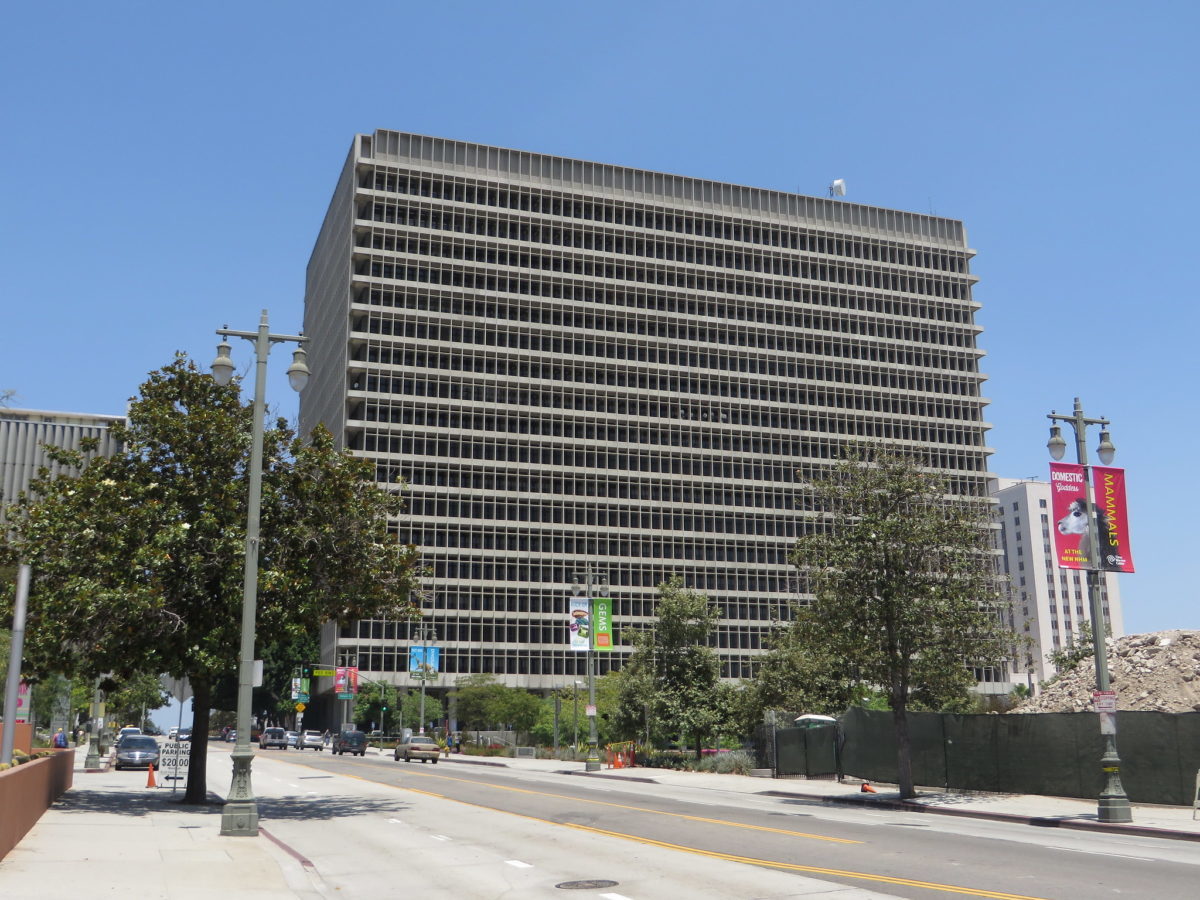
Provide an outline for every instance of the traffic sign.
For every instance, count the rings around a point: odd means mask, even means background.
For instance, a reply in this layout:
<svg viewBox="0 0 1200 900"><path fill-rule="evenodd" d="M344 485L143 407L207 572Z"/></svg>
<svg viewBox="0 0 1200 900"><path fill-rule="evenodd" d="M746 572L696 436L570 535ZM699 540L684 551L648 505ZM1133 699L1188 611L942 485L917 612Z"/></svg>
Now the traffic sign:
<svg viewBox="0 0 1200 900"><path fill-rule="evenodd" d="M303 702L297 702L294 709L298 712L304 712L306 708L306 704Z"/></svg>
<svg viewBox="0 0 1200 900"><path fill-rule="evenodd" d="M334 669L314 668L311 673L315 677L333 677L335 673Z"/></svg>

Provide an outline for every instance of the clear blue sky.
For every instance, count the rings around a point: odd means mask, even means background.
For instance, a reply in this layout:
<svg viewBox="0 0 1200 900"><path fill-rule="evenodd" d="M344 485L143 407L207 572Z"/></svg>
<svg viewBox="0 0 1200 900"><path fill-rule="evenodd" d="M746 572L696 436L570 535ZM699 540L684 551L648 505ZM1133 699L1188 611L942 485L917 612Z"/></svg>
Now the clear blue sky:
<svg viewBox="0 0 1200 900"><path fill-rule="evenodd" d="M195 4L70 1L8 5L0 53L4 138L0 148L1 388L15 389L18 406L119 414L145 374L183 349L207 366L221 325L251 330L265 307L277 332L301 328L304 267L353 133L390 128L811 194L844 177L851 201L962 218L976 256L994 473L1046 478L1047 411L1067 411L1078 394L1090 416L1107 415L1129 483L1136 572L1121 579L1128 631L1200 627L1182 513L1196 498L1196 306L1198 10L1194 2L774 2L566 2L324 3L284 0ZM296 412L278 349L270 396L288 416Z"/></svg>

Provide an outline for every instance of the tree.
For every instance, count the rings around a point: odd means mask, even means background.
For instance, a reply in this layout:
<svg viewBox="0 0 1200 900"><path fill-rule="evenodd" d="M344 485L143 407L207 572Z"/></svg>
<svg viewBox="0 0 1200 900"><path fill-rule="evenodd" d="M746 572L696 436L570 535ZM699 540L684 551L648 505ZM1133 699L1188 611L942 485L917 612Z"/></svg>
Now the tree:
<svg viewBox="0 0 1200 900"><path fill-rule="evenodd" d="M457 715L460 725L464 729L485 730L500 720L505 688L494 680L490 674L477 674L462 677L458 680L457 695Z"/></svg>
<svg viewBox="0 0 1200 900"><path fill-rule="evenodd" d="M1091 659L1095 656L1094 637L1091 622L1087 620L1082 620L1075 635L1070 638L1066 646L1054 649L1045 655L1046 660L1054 666L1058 675L1064 675L1078 667L1083 662Z"/></svg>
<svg viewBox="0 0 1200 900"><path fill-rule="evenodd" d="M985 499L949 495L944 480L923 470L917 461L888 452L850 451L834 469L809 483L819 511L811 531L799 539L792 558L807 578L814 597L807 622L817 624L796 633L799 647L846 662L857 680L884 691L892 712L898 748L898 779L902 798L914 797L906 713L913 702L935 707L963 696L974 683L973 666L994 664L1003 658L1014 637L1002 626L997 578L990 540L990 513Z"/></svg>
<svg viewBox="0 0 1200 900"><path fill-rule="evenodd" d="M144 673L128 678L116 686L116 690L106 696L106 718L115 723L135 724L139 727L145 727L144 715L160 708L169 700L169 694L163 690L158 676Z"/></svg>
<svg viewBox="0 0 1200 900"><path fill-rule="evenodd" d="M619 731L628 734L636 722L648 720L653 731L659 735L686 736L694 741L696 757L700 757L704 740L714 734L722 723L724 710L718 688L720 667L717 653L708 645L721 614L704 594L684 587L682 579L677 577L659 585L655 621L647 628L633 632L630 636L635 648L624 668L617 725Z"/></svg>
<svg viewBox="0 0 1200 900"><path fill-rule="evenodd" d="M393 719L399 727L411 727L414 731L419 731L421 726L421 699L419 690L410 691L404 695L401 701L402 718ZM427 692L424 701L424 719L426 723L439 721L445 717L443 702L436 696Z"/></svg>
<svg viewBox="0 0 1200 900"><path fill-rule="evenodd" d="M243 565L253 404L241 402L239 383L221 387L181 354L168 366L151 373L130 405L128 424L111 428L122 449L112 457L86 460L83 452L53 451L58 459L78 466L76 472L53 477L44 471L9 517L14 531L5 552L32 565L26 641L26 663L33 672L59 671L89 679L109 672L119 680L147 670L189 679L194 692L193 749L185 802L204 803L206 794L205 767L209 711L218 679L237 669L240 644ZM325 620L410 616L416 552L389 535L387 521L401 510L400 498L375 486L371 464L336 450L330 432L320 427L302 441L280 420L264 436L262 509L256 632L266 642L289 641L315 632ZM3 599L11 612L11 592Z"/></svg>

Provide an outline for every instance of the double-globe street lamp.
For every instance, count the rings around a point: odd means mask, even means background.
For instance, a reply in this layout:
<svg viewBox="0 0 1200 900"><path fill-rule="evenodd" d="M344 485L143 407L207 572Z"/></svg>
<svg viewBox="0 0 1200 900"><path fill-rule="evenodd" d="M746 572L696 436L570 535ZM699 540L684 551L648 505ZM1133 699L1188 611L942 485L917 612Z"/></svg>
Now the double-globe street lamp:
<svg viewBox="0 0 1200 900"><path fill-rule="evenodd" d="M258 834L258 810L251 784L251 763L254 755L250 744L260 520L267 359L273 343L290 342L301 345L294 351L292 365L286 370L291 387L298 392L304 389L310 375L303 345L309 339L299 335L276 335L269 332L267 310L262 310L258 331L248 332L220 329L215 332L223 337L239 337L254 343L256 364L249 477L248 509L245 542L241 639L236 721L237 738L232 754L233 774L231 788L223 808L220 834L232 836L254 836ZM218 355L211 365L214 380L221 385L229 385L234 372L230 343L223 340L218 346Z"/></svg>
<svg viewBox="0 0 1200 900"><path fill-rule="evenodd" d="M1073 414L1069 416L1052 413L1046 416L1054 422L1068 422L1074 430L1078 464L1083 468L1088 527L1087 533L1089 550L1085 580L1089 599L1096 677L1097 691L1106 692L1110 690L1106 643L1106 627L1100 590L1101 563L1099 538L1090 468L1087 461L1086 430L1088 425L1101 425L1097 455L1102 465L1110 465L1116 453L1108 429L1109 419L1085 417L1079 398L1075 398ZM1120 779L1120 761L1117 751L1115 728L1102 728L1104 748L1100 764L1106 781L1098 799L1098 821L1112 823L1128 823L1132 821L1131 809ZM1068 448L1059 425L1052 425L1047 447L1053 460L1061 460Z"/></svg>
<svg viewBox="0 0 1200 900"><path fill-rule="evenodd" d="M588 605L587 670L588 692L589 697L587 711L589 727L589 752L585 764L585 772L599 771L601 767L598 750L598 741L596 723L595 669L596 626L594 601L597 589L601 591L603 596L607 597L610 590L607 576L596 574L590 565L586 568L585 583L581 584L576 576L571 586L572 594L578 597L585 592Z"/></svg>

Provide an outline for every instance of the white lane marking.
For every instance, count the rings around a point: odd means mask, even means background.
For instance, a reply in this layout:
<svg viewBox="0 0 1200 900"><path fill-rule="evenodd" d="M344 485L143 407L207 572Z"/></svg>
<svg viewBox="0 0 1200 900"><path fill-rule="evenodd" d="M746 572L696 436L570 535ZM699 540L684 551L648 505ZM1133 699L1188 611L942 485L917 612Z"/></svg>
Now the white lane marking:
<svg viewBox="0 0 1200 900"><path fill-rule="evenodd" d="M288 783L288 786L297 789L299 789L299 785L292 783Z"/></svg>
<svg viewBox="0 0 1200 900"><path fill-rule="evenodd" d="M402 820L399 820L394 818L390 818L386 821L391 824L403 824Z"/></svg>
<svg viewBox="0 0 1200 900"><path fill-rule="evenodd" d="M518 868L533 868L532 864L527 863L519 860L505 860L506 864Z"/></svg>
<svg viewBox="0 0 1200 900"><path fill-rule="evenodd" d="M450 841L450 838L447 836L438 834L434 834L429 836L434 840L443 841Z"/></svg>
<svg viewBox="0 0 1200 900"><path fill-rule="evenodd" d="M604 900L630 900L630 898L624 896L616 893L607 893L599 895Z"/></svg>
<svg viewBox="0 0 1200 900"><path fill-rule="evenodd" d="M1077 848L1072 848L1052 846L1047 848L1067 852L1072 852L1109 857L1126 859L1138 861L1154 861L1153 858L1118 854L1102 851L1096 851Z"/></svg>

